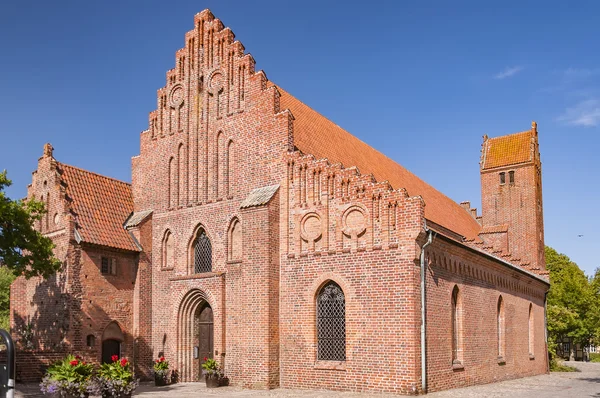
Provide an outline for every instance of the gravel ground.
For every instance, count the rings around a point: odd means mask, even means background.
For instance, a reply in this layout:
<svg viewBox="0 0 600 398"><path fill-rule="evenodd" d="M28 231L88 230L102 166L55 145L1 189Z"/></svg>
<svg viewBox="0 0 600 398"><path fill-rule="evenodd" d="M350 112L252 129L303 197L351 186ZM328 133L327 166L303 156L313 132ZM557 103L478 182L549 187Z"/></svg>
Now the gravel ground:
<svg viewBox="0 0 600 398"><path fill-rule="evenodd" d="M566 362L577 367L581 372L565 373L556 373L513 380L497 383L452 390L428 394L427 398L479 398L484 397L493 398L500 397L523 398L576 398L591 397L600 398L600 363ZM247 390L234 387L223 387L216 389L206 389L203 383L184 383L162 387L155 387L150 383L142 383L134 396L147 398L170 397L178 398L197 397L233 397L292 398L376 398L395 397L394 395L384 394L336 392L321 390L293 390L279 389L267 391ZM20 398L43 397L39 392L37 385L19 385L15 396Z"/></svg>

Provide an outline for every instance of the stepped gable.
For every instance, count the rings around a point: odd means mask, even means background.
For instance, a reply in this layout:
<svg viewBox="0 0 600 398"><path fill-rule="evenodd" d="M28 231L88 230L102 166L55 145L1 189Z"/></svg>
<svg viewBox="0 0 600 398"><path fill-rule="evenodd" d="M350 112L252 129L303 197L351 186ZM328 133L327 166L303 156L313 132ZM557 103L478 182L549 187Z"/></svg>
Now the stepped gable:
<svg viewBox="0 0 600 398"><path fill-rule="evenodd" d="M83 242L132 251L140 251L122 224L133 211L133 199L130 184L65 164L57 162L65 190L66 195L70 202L70 208L75 218L77 231Z"/></svg>
<svg viewBox="0 0 600 398"><path fill-rule="evenodd" d="M293 128L294 144L301 151L308 154L313 154L317 159L326 158L332 163L342 163L347 167L356 166L362 174L372 174L379 181L388 181L395 189L404 188L410 197L420 195L425 201L425 216L434 222L467 238L477 239L481 228L478 222L458 204L391 159L360 140L277 86L280 93L280 109L290 109L294 117Z"/></svg>

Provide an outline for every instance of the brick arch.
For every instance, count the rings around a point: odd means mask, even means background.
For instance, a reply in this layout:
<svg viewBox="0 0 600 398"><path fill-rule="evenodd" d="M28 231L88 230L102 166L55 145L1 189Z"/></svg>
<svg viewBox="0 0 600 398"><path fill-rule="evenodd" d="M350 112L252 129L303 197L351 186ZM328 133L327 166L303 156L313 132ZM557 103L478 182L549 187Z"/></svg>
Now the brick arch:
<svg viewBox="0 0 600 398"><path fill-rule="evenodd" d="M177 337L176 360L180 375L182 381L196 381L195 375L198 369L194 367L193 349L196 330L194 328L194 314L198 308L206 303L216 312L215 305L216 301L212 295L200 289L192 289L181 295L177 313Z"/></svg>
<svg viewBox="0 0 600 398"><path fill-rule="evenodd" d="M317 339L316 316L316 303L317 297L323 286L330 281L334 282L339 285L344 294L345 302L346 326L346 361L352 360L352 347L355 343L355 336L358 332L353 324L353 320L359 318L358 312L360 311L356 298L356 291L348 279L334 272L326 272L317 277L307 290L304 297L305 309L308 313L308 320L307 327L303 328L303 336L311 355L314 354L315 361L317 357Z"/></svg>
<svg viewBox="0 0 600 398"><path fill-rule="evenodd" d="M227 261L231 261L242 260L243 256L243 225L240 219L237 215L232 215L227 222L226 241ZM235 233L239 233L239 241L232 235ZM234 226L236 227L236 231L233 230Z"/></svg>
<svg viewBox="0 0 600 398"><path fill-rule="evenodd" d="M198 223L193 230L188 241L186 248L186 256L187 260L186 269L188 274L192 274L194 263L194 248L193 246L194 242L201 230L203 230L207 236L211 244L214 258L214 253L215 247L214 242L214 235L206 227L203 223Z"/></svg>

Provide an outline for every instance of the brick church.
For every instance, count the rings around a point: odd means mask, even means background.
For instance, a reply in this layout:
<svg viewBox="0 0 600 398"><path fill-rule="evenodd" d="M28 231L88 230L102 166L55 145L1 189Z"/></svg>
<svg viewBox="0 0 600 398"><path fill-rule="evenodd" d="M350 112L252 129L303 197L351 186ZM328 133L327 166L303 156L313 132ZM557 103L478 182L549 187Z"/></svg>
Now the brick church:
<svg viewBox="0 0 600 398"><path fill-rule="evenodd" d="M166 86L158 90L157 109L150 113L148 129L140 134L140 154L132 158L132 184L61 163L47 143L28 189L28 197L44 201L49 212L35 227L54 240L63 269L48 281L17 279L11 288L11 321L19 346L19 376L23 381L37 378L46 364L72 351L91 361L100 362L115 354L129 357L140 376L151 376L152 359L164 354L182 381L200 381L203 357L216 358L233 384L258 389L285 387L416 394L545 373L547 369L544 304L549 285L545 268L540 155L536 123L524 132L493 138L484 137L480 158L482 214L465 202L458 204L386 156L361 141L267 79L230 29L206 10L194 16L194 29L185 34L185 47L176 52L175 67L166 73ZM31 327L33 335L21 333Z"/></svg>

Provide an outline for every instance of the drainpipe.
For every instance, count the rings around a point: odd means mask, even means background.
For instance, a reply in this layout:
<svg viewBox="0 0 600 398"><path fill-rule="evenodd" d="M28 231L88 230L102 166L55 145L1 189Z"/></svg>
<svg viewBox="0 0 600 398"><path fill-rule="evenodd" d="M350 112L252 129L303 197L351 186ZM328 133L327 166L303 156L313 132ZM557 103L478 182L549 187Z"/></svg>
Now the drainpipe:
<svg viewBox="0 0 600 398"><path fill-rule="evenodd" d="M426 393L427 389L426 366L426 291L425 287L426 283L425 256L425 248L432 243L433 237L433 232L425 227L425 230L429 232L428 241L422 246L420 255L421 289L421 369L422 375L421 379L422 388L422 392Z"/></svg>
<svg viewBox="0 0 600 398"><path fill-rule="evenodd" d="M544 295L544 322L545 342L545 346L546 368L546 372L549 373L550 371L550 354L548 348L548 339L547 318L547 299L548 291L546 291Z"/></svg>

